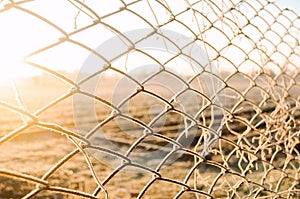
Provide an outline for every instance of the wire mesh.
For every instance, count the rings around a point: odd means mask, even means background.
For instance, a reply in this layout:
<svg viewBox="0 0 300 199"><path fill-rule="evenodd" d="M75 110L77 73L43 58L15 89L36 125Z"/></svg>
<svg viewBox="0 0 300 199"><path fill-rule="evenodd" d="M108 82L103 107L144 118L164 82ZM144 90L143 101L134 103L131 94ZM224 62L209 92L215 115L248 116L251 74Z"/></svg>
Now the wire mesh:
<svg viewBox="0 0 300 199"><path fill-rule="evenodd" d="M50 4L64 5L74 9L70 17L70 24L62 24L58 21L50 21L58 10L38 7L47 1L0 1L0 15L11 12L23 13L57 31L59 35L53 42L33 50L26 56L25 64L45 74L31 79L31 91L22 91L26 86L15 83L12 98L1 98L0 176L1 198L161 198L299 198L300 139L299 120L300 115L299 30L300 20L297 14L291 10L281 8L273 2L261 0L246 1L240 0L205 0L185 1L149 0L100 2L99 6L88 0L51 1ZM45 55L49 56L66 43L96 56L103 64L93 71L87 71L71 74L54 70L48 60L44 63L33 58ZM90 30L99 26L98 36L109 32L124 42L125 50L110 57L82 38L90 37ZM195 70L190 63L191 73L180 77L176 71L176 59L184 54L189 61L195 58L184 52L196 43L200 44L211 61L203 63L195 62L199 70ZM125 57L133 51L138 52L158 65L153 71L144 70L143 77L128 71L126 62L115 62L121 57ZM139 44L151 37L162 39L167 52L169 43L173 43L178 51L170 57L160 56L139 48ZM124 33L123 27L135 28L141 20L149 32L133 39ZM164 85L166 90L178 82L184 85L171 92L158 90L149 84L157 77L169 80ZM192 42L186 43L178 38L171 38L164 32L164 28L187 32ZM203 88L205 76L218 85L213 95ZM180 99L187 100L184 95L190 91L196 99L195 103L180 108ZM125 13L129 23L123 24L119 20ZM97 88L88 89L91 81L93 85L97 76ZM125 87L131 91L114 95ZM90 23L86 24L79 20L86 17ZM69 61L74 55L62 54ZM218 129L211 125L217 121ZM122 48L111 44L111 48ZM149 155L156 151L158 156ZM213 64L217 71L210 69ZM92 108L95 116L90 115ZM5 97L10 93L5 90ZM209 81L207 86L213 86Z"/></svg>

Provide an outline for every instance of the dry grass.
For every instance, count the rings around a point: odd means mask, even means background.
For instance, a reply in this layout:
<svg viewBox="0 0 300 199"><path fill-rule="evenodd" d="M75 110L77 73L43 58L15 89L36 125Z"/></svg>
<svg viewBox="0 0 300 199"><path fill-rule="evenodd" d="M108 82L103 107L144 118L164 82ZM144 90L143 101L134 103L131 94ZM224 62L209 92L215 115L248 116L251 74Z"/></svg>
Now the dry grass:
<svg viewBox="0 0 300 199"><path fill-rule="evenodd" d="M299 191L300 187L296 183L295 179L299 179L299 156L293 152L295 158L286 165L287 156L281 152L272 162L278 169L273 169L267 164L262 159L256 161L246 174L242 174L249 164L251 157L244 154L245 161L241 160L238 150L230 156L231 150L237 150L235 146L221 139L214 149L217 153L212 155L198 166L189 179L185 182L187 176L194 164L194 157L181 151L173 154L159 171L161 178L157 178L145 192L142 198L173 198L184 188L180 182L204 192L210 192L214 198L239 198L252 197L262 187L275 192L287 191L291 187ZM0 144L0 168L18 172L40 178L65 156L77 148L65 135L37 127L33 127L23 132L13 139ZM40 115L40 120L57 124L84 135L95 125L103 120L111 114L112 110L95 101L95 118L82 102L73 104L72 98L68 98ZM72 158L59 167L47 180L51 186L62 187L89 193L93 193L97 185L92 175L84 156L79 152ZM114 176L111 176L105 186L111 198L134 198L138 196L146 185L156 176L150 173L129 165ZM142 135L143 128L127 120L119 119L109 122L101 128L101 133L108 137L121 153L125 153L136 139ZM20 85L19 89L29 110L34 112L54 99L66 92L67 87L63 84L54 86L36 85L29 82ZM161 155L173 150L172 146L166 146L166 141L152 137L148 137L136 148L129 158L152 169L156 169L162 158L155 159L142 159L151 151L160 150ZM128 114L141 121L148 123L161 109L161 103L142 95L130 101ZM35 188L35 184L16 178L0 175L0 198L21 198ZM181 116L173 112L166 114L163 121L158 121L155 128L161 134L174 139L178 136L177 132L182 130L179 124L182 120ZM102 155L100 160L88 153L89 159L98 178L102 182L113 173L114 168L110 162L116 161L115 157ZM0 131L2 136L22 125L23 121L19 115L4 109L0 109L1 115L1 121ZM53 191L45 190L37 194L36 198L74 198L74 195L68 195ZM183 193L179 198L204 198L204 196L188 190ZM224 138L230 139L235 143L239 143L237 135L224 128ZM6 95L1 95L1 100L16 103L13 93L8 89ZM198 130L190 131L197 141L203 132ZM255 197L271 196L272 192L263 190ZM99 95L108 99L112 97L107 88L106 93L102 91ZM74 119L73 107L78 105L80 113L76 115L77 120ZM296 198L300 195L284 193L282 197ZM233 122L231 126L238 126L242 133L245 129L239 124ZM97 143L97 134L93 138L93 142ZM100 192L99 197L104 199L104 193ZM250 133L254 137L259 135L254 132ZM227 168L229 172L225 172L221 167ZM292 178L284 178L285 173ZM241 147L248 144L240 142ZM190 149L196 144L194 141ZM157 107L153 108L153 102ZM281 182L279 188L277 183ZM111 147L106 144L105 147ZM265 175L266 171L270 172Z"/></svg>

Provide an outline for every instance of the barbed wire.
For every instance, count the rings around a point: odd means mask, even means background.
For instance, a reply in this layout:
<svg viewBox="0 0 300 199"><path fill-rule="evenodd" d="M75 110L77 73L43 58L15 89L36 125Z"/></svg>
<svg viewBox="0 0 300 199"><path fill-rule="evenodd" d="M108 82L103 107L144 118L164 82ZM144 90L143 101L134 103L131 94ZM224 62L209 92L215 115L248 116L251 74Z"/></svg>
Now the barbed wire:
<svg viewBox="0 0 300 199"><path fill-rule="evenodd" d="M64 85L62 94L52 101L32 111L22 96L17 84L13 84L17 106L11 101L0 100L0 107L9 112L17 113L14 117L21 119L20 125L0 137L0 146L4 147L1 157L5 157L17 143L11 142L26 134L53 132L58 136L49 138L52 147L61 142L66 143L66 148L55 162L51 161L51 167L42 173L36 174L34 170L23 171L6 168L4 162L0 160L1 198L21 197L26 198L42 197L59 198L67 197L100 198L270 198L298 198L300 194L299 172L300 168L300 128L300 110L299 95L300 91L299 44L300 18L294 11L280 8L276 3L262 0L249 1L209 0L175 2L164 0L115 1L119 4L112 8L110 12L103 14L89 1L69 0L65 1L75 10L73 17L73 31L57 25L41 13L30 7L30 3L39 5L39 1L23 0L25 1L0 1L0 15L13 10L27 14L58 31L62 35L55 42L28 53L25 63L38 70L49 74ZM76 79L30 59L66 43L70 43L91 53L104 63L101 68ZM127 49L111 57L75 37L95 27L101 27L115 35ZM124 96L117 102L99 92L90 92L87 85L96 77L106 74L105 81L114 82L114 76L109 76L109 71L131 82L135 89ZM68 117L80 117L71 125L64 124L65 118L56 115L61 111L57 106L65 106L73 96L82 96L101 106L95 124L91 115L83 118L87 105L75 100L72 106L82 106L77 116L69 113ZM130 70L129 56L134 50L158 65L158 69L151 74L143 73L147 76L142 79ZM145 23L149 33L133 38L123 32L120 21L110 21L111 16L121 20L125 11L131 17ZM177 51L170 57L161 57L139 47L144 41L154 36L163 42L164 50L169 53L171 43ZM149 86L157 78L167 77L175 82L165 82L165 88L174 88L170 85L178 81L183 87L173 92L170 96ZM182 55L187 59L192 72L182 77L176 71L176 62ZM190 36L191 41L186 41L182 38L171 38L164 30L176 26L176 31L186 31ZM193 45L199 44L210 59L201 63L193 54ZM196 96L199 109L195 104L181 105L189 92ZM84 133L74 127L78 121L85 123L92 123ZM146 118L153 103L159 104L164 107ZM88 17L92 23L82 25L79 21L82 16ZM83 180L76 176L76 186L72 187L72 175L83 175ZM126 56L122 70L115 62ZM74 160L76 166L69 170L67 165ZM105 83L100 83L96 89L105 89ZM65 167L73 174L61 174ZM4 123L11 118L4 116L1 122ZM104 144L107 140L101 137L100 132L111 142ZM117 88L112 92L121 92L121 87ZM160 156L152 156L153 152L157 151ZM46 161L37 155L37 161ZM126 136L122 131L128 131L130 136ZM134 108L127 111L127 104ZM205 86L212 87L213 93ZM150 14L146 15L146 7ZM73 59L71 54L67 59ZM14 164L14 159L8 164ZM118 162L112 166L111 162ZM50 89L44 86L44 90ZM48 79L42 80L47 83Z"/></svg>

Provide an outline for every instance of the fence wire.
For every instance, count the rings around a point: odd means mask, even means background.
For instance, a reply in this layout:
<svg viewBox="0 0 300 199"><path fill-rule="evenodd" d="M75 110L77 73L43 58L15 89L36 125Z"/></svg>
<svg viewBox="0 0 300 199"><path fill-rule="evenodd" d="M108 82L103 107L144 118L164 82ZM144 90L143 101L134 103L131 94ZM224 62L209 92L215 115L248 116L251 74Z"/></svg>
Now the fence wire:
<svg viewBox="0 0 300 199"><path fill-rule="evenodd" d="M26 100L20 85L14 85L14 100L0 100L1 114L1 126L0 194L1 198L177 198L299 198L300 194L300 141L300 105L299 96L300 90L299 47L300 19L292 10L280 8L275 2L260 0L201 0L169 1L165 0L105 1L98 4L88 0L51 1L50 4L67 6L74 11L71 16L59 16L71 18L69 25L50 20L59 10L51 10L50 16L45 12L48 8L39 10L45 1L11 1L0 1L0 15L14 11L23 13L57 31L59 35L56 40L28 53L25 61L27 65L45 74L34 82L43 89L29 93ZM48 56L66 43L95 55L104 64L98 69L85 74L79 79L53 69L50 63L41 63L33 59L49 51ZM99 26L98 36L105 35L106 31L124 41L125 50L111 57L100 51L94 50L95 46L76 36L90 37L88 31ZM118 67L115 60L137 51L160 66L152 73L145 71L143 79L127 70L126 59L122 64L124 69ZM152 36L162 40L167 52L169 43L174 44L179 51L169 58L139 48L139 44ZM121 79L127 79L122 83L131 82L135 91L121 93L117 102L103 94L108 85ZM194 70L185 77L178 75L174 60L183 55L201 70ZM177 82L185 85L169 95L148 85L156 78L168 78L169 84L164 85L166 89ZM134 20L143 22L149 33L133 39L124 34L123 26L136 25ZM209 62L202 64L184 51L197 42L209 57ZM192 43L168 37L163 29L180 30L190 35ZM90 121L89 111L85 101L70 102L76 96L81 96L97 107L96 121ZM177 102L189 92L196 96L198 105L193 104L183 108ZM213 95L202 88L204 75L218 84ZM97 85L97 92L90 92L86 87L94 78L101 76L101 82ZM36 101L37 96L48 96L54 86L56 98L49 98L47 103ZM101 137L100 132L109 138L109 144ZM71 113L75 106L80 106L78 113ZM146 156L158 150L158 156ZM90 23L84 24L81 18L87 18ZM219 120L217 129L211 124ZM125 12L129 20L122 21ZM79 123L83 129L74 128ZM160 104L156 110L153 103ZM74 59L71 54L65 59ZM213 64L217 71L210 70ZM117 45L110 48L122 48ZM125 106L130 104L129 111ZM216 98L221 98L221 104Z"/></svg>

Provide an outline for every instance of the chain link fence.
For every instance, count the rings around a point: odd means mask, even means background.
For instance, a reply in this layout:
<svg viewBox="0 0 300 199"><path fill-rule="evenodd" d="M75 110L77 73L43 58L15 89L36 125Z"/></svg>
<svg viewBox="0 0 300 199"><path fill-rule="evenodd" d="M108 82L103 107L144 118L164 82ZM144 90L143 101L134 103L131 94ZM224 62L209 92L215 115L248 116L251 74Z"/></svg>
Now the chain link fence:
<svg viewBox="0 0 300 199"><path fill-rule="evenodd" d="M263 0L184 0L180 1L156 0L81 1L77 0L53 1L12 0L0 2L0 17L19 16L27 20L38 21L41 26L55 32L49 40L37 42L40 46L27 53L25 62L28 68L38 71L40 75L17 81L9 88L1 88L0 113L1 134L0 143L0 198L300 198L299 172L300 168L300 108L299 97L300 91L299 48L300 18L291 10L282 8L272 2ZM74 64L75 72L57 71L56 64L63 69L63 65ZM22 27L21 32L10 34L15 41L29 27ZM32 37L45 38L33 30L29 30ZM86 58L81 63L76 59L80 55ZM23 26L20 22L9 26Z"/></svg>

